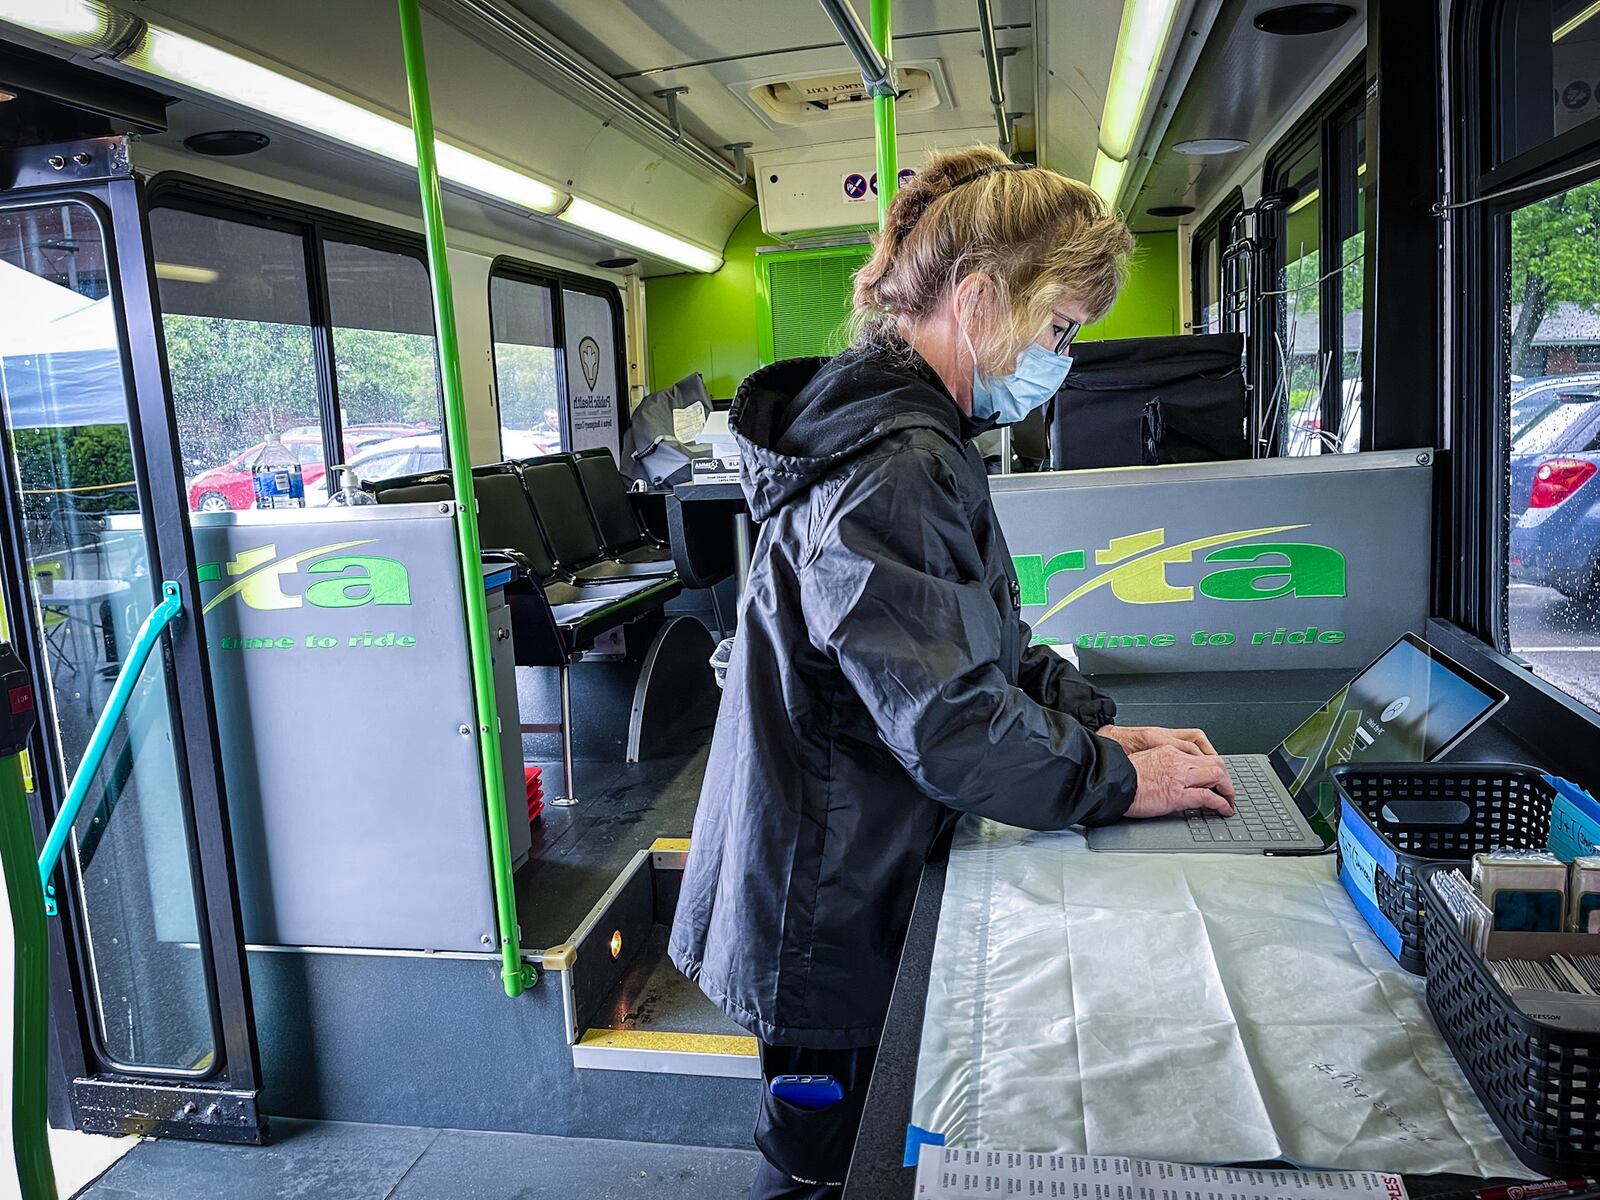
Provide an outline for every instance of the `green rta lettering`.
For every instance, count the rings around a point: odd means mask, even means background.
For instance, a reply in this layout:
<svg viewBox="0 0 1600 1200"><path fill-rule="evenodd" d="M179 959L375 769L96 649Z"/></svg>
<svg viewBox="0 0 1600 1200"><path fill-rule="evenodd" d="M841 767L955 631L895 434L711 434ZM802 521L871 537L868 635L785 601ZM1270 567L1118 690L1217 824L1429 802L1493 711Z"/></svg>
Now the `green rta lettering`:
<svg viewBox="0 0 1600 1200"><path fill-rule="evenodd" d="M1234 601L1266 600L1283 597L1322 598L1346 596L1346 559L1338 549L1313 543L1252 541L1306 527L1302 524L1254 528L1207 536L1167 547L1165 530L1160 528L1111 538L1104 548L1094 551L1095 565L1105 569L1073 588L1032 623L1036 626L1097 588L1108 587L1117 600L1132 604L1159 604L1189 601L1199 594L1211 599ZM1058 573L1087 570L1087 551L1073 550L1050 555L1018 555L1013 557L1022 605L1042 605L1049 601L1049 581ZM1202 564L1240 563L1208 572L1193 584L1174 581L1169 575L1169 567L1193 564L1198 554Z"/></svg>
<svg viewBox="0 0 1600 1200"><path fill-rule="evenodd" d="M1086 570L1087 560L1086 551L1076 550L1054 554L1047 564L1042 555L1028 555L1012 556L1020 589L1020 603L1024 605L1034 605L1046 603L1048 599L1048 582L1054 575L1066 571Z"/></svg>
<svg viewBox="0 0 1600 1200"><path fill-rule="evenodd" d="M277 559L275 544L239 551L233 560L223 564L213 562L197 565L197 579L202 583L219 583L226 577L236 580L208 600L201 611L207 613L236 595L246 606L265 611L298 609L306 602L315 607L332 609L380 605L410 605L409 572L399 560L379 556L339 554L343 551L371 543L374 539L361 539L315 547ZM309 585L301 595L286 589L285 584L298 574L303 563L307 574L328 576Z"/></svg>
<svg viewBox="0 0 1600 1200"><path fill-rule="evenodd" d="M1205 559L1206 563L1229 562L1248 562L1256 564L1211 572L1199 581L1199 592L1212 599L1230 601L1270 599L1291 595L1303 598L1318 597L1342 597L1346 595L1346 565L1344 556L1333 548L1314 544L1286 542L1228 546L1211 552ZM1261 561L1280 557L1284 562Z"/></svg>

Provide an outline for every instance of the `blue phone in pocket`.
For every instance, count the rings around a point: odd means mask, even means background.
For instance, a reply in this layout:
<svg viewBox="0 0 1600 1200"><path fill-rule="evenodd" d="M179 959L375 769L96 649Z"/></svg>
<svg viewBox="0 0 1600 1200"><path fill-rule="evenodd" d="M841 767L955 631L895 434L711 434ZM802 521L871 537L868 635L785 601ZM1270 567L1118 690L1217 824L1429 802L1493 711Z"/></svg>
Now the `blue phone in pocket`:
<svg viewBox="0 0 1600 1200"><path fill-rule="evenodd" d="M843 1086L832 1075L804 1075L792 1074L773 1077L768 1089L774 1097L800 1108L816 1110L826 1108L842 1100L845 1093Z"/></svg>

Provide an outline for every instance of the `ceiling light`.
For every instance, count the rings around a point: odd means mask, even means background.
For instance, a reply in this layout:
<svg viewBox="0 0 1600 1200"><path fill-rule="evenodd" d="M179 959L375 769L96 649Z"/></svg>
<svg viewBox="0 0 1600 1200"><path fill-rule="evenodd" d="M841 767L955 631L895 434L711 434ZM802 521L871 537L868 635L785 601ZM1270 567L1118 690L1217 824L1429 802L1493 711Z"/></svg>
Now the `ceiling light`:
<svg viewBox="0 0 1600 1200"><path fill-rule="evenodd" d="M1188 156L1208 156L1230 154L1249 147L1249 142L1243 139L1226 137L1197 138L1175 143L1171 148L1176 153Z"/></svg>
<svg viewBox="0 0 1600 1200"><path fill-rule="evenodd" d="M570 203L558 214L560 219L587 231L656 257L663 258L691 269L708 272L717 270L722 264L721 256L627 216L578 197L573 197Z"/></svg>
<svg viewBox="0 0 1600 1200"><path fill-rule="evenodd" d="M1320 189L1312 188L1289 206L1287 210L1289 214L1297 213L1318 200L1320 195Z"/></svg>
<svg viewBox="0 0 1600 1200"><path fill-rule="evenodd" d="M415 139L410 125L330 94L238 56L167 29L151 26L146 37L123 60L127 65L378 156L415 168ZM435 141L440 179L461 188L479 192L542 214L552 214L560 209L566 195L530 176L443 141Z"/></svg>
<svg viewBox="0 0 1600 1200"><path fill-rule="evenodd" d="M1557 42L1563 39L1588 21L1600 14L1600 0L1594 2L1587 5L1573 16L1555 28L1552 34L1552 43Z"/></svg>
<svg viewBox="0 0 1600 1200"><path fill-rule="evenodd" d="M1126 160L1111 159L1104 151L1097 151L1095 165L1091 181L1092 188L1110 205L1114 206L1119 195L1129 165Z"/></svg>
<svg viewBox="0 0 1600 1200"><path fill-rule="evenodd" d="M1178 8L1178 0L1126 0L1100 125L1099 146L1112 159L1125 160L1130 156Z"/></svg>
<svg viewBox="0 0 1600 1200"><path fill-rule="evenodd" d="M154 268L157 278L168 281L201 284L215 283L219 278L219 272L213 268L157 261Z"/></svg>
<svg viewBox="0 0 1600 1200"><path fill-rule="evenodd" d="M123 14L96 0L0 0L0 20L31 32L75 45L96 48L120 39L137 26L137 19Z"/></svg>
<svg viewBox="0 0 1600 1200"><path fill-rule="evenodd" d="M1265 10L1254 16L1253 23L1256 29L1265 33L1281 36L1298 36L1330 32L1343 26L1355 15L1355 9L1348 4L1336 3L1300 3Z"/></svg>
<svg viewBox="0 0 1600 1200"><path fill-rule="evenodd" d="M9 91L0 90L0 103L9 102L13 101L17 99L17 94Z"/></svg>

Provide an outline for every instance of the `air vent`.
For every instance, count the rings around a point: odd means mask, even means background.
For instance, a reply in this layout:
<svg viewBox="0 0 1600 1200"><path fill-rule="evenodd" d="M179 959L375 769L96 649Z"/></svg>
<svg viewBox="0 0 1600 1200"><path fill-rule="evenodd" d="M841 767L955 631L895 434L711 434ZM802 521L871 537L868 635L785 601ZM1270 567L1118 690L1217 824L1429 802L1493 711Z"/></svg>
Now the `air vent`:
<svg viewBox="0 0 1600 1200"><path fill-rule="evenodd" d="M871 110L870 98L858 72L844 71L749 81L737 86L762 116L774 124L784 126L809 126L852 117L867 117ZM902 113L926 111L940 106L944 95L939 72L935 63L895 65L900 92L896 108Z"/></svg>

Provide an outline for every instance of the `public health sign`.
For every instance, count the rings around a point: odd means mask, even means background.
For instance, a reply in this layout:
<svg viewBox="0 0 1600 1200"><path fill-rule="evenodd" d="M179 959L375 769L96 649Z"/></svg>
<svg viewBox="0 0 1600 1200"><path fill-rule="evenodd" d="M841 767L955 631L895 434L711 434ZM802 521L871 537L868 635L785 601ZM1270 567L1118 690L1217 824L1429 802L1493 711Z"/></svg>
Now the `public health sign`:
<svg viewBox="0 0 1600 1200"><path fill-rule="evenodd" d="M1000 477L992 480L995 505L1016 567L1023 615L1040 643L1072 646L1085 670L1117 672L1363 666L1405 631L1419 629L1427 615L1432 456L1426 452L1396 452L1315 459L1288 459Z"/></svg>

